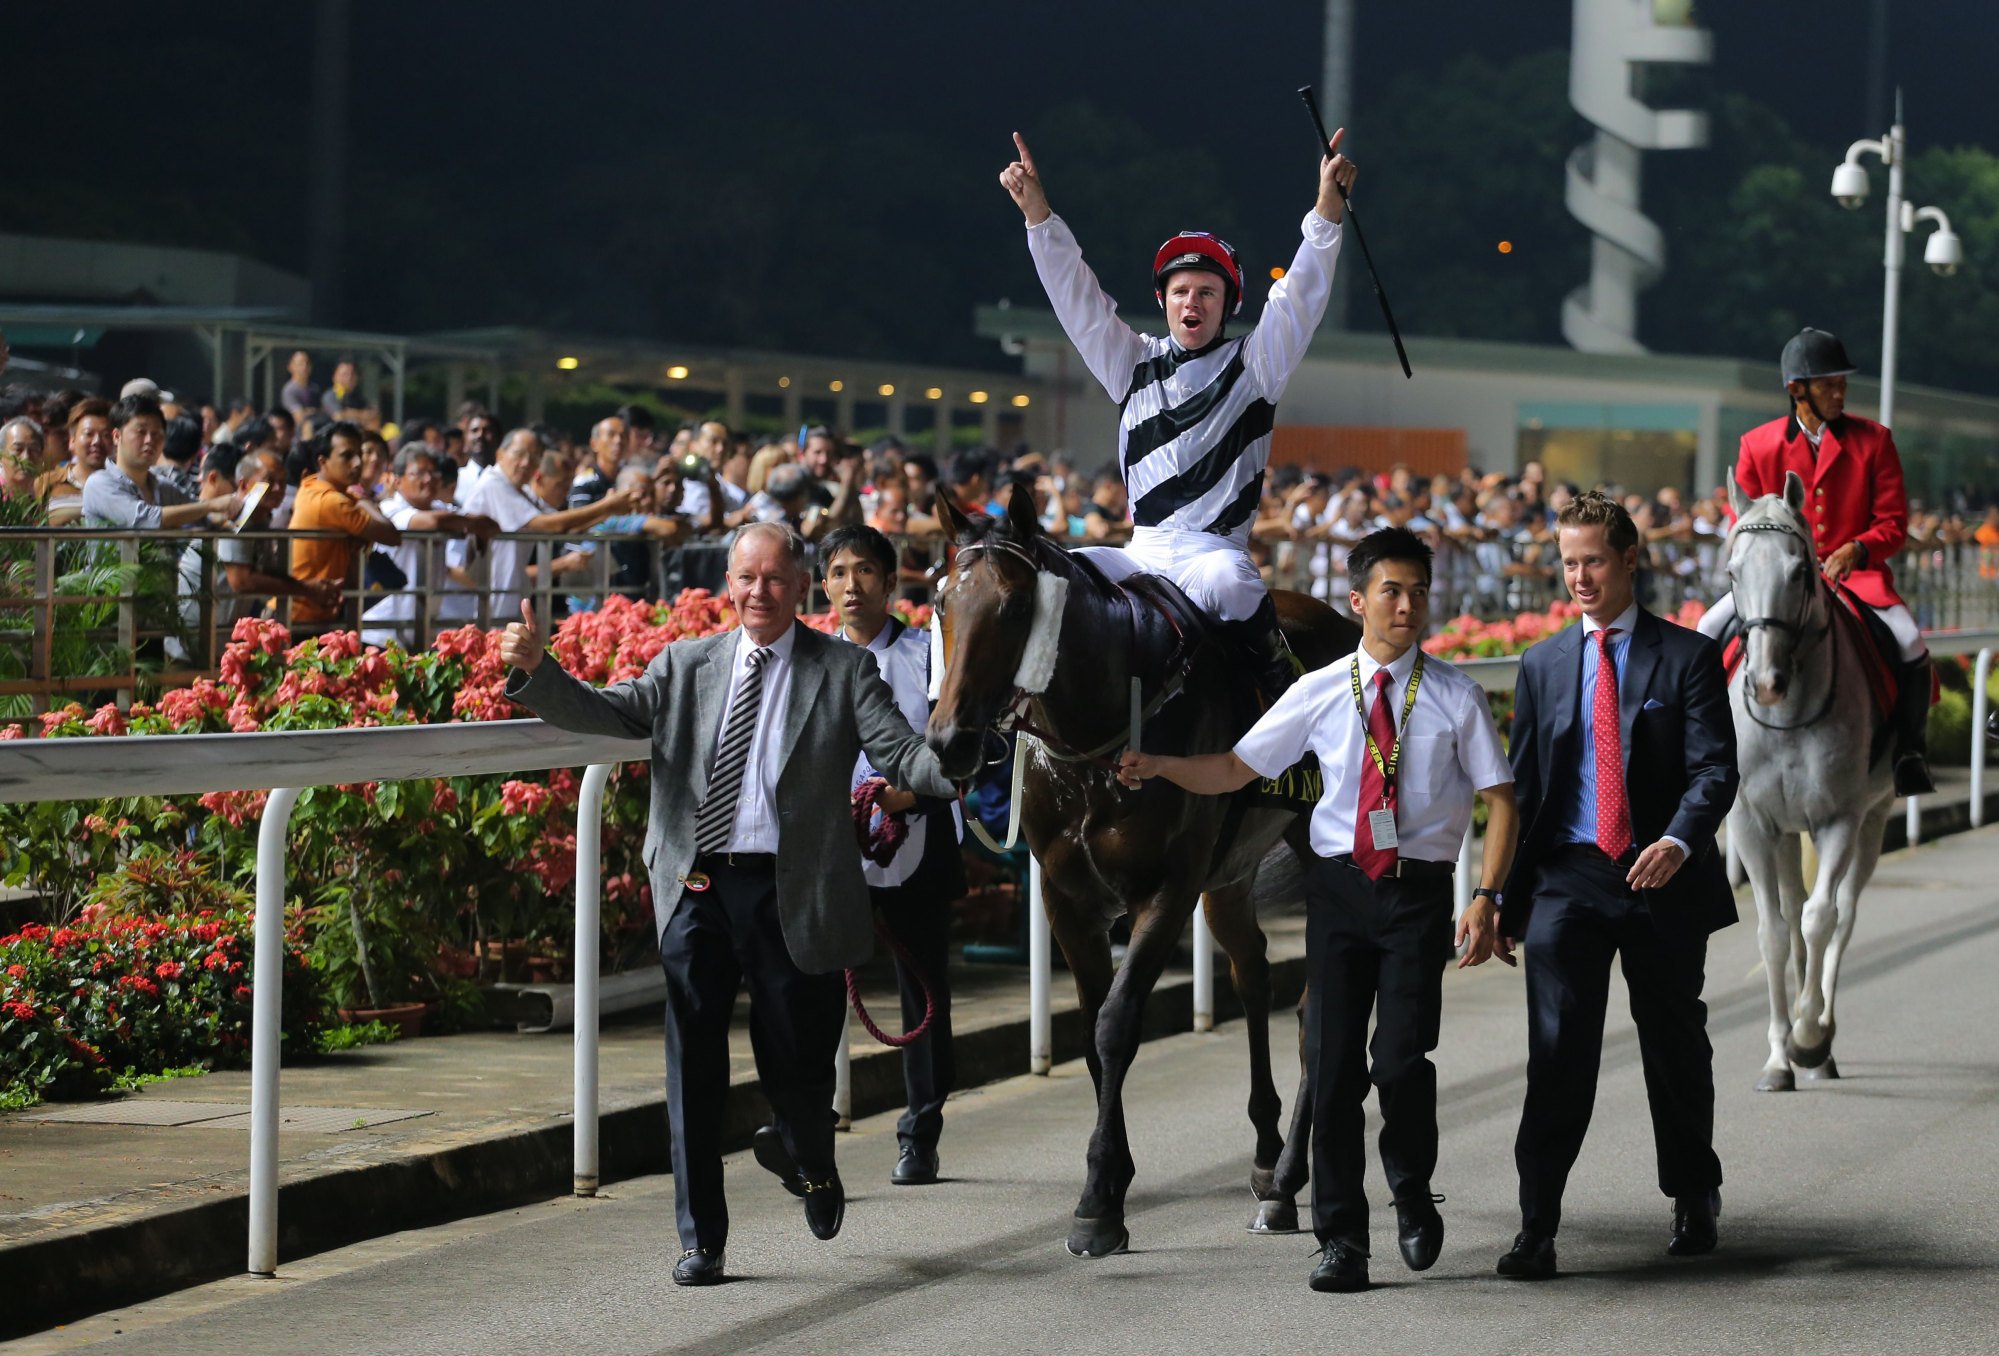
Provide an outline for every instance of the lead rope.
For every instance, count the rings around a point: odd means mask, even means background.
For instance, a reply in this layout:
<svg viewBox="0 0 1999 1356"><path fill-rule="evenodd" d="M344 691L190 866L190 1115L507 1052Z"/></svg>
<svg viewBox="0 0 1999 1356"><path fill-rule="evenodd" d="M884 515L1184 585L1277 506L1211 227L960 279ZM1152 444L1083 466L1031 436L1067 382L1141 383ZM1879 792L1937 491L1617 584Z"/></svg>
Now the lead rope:
<svg viewBox="0 0 1999 1356"><path fill-rule="evenodd" d="M897 1037L884 1032L871 1017L860 995L858 975L854 968L844 970L845 987L852 1009L866 1031L879 1042L894 1049L909 1046L928 1033L935 1017L936 999L930 980L908 951L877 915L872 922L877 938L886 943L898 961L916 980L924 996L924 1018L912 1029ZM871 778L855 789L851 804L856 833L863 856L878 865L886 866L907 839L907 822L896 815L882 815L879 827L874 822L880 796L889 788L885 779Z"/></svg>

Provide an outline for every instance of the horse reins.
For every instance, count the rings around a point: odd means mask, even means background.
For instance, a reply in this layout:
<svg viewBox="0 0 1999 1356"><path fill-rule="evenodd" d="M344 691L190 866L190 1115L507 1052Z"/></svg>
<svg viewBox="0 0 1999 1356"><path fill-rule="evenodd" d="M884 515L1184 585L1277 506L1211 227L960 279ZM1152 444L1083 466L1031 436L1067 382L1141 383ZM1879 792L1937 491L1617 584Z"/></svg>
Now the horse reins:
<svg viewBox="0 0 1999 1356"><path fill-rule="evenodd" d="M1793 724L1778 724L1763 719L1755 712L1756 703L1750 699L1746 677L1743 686L1743 706L1751 720L1763 728L1780 732L1808 729L1823 720L1830 712L1838 693L1838 641L1836 620L1831 611L1837 600L1831 597L1831 587L1820 574L1812 593L1805 601L1799 621L1794 622L1774 617L1738 618L1738 630L1743 640L1745 665L1748 634L1758 628L1774 630L1792 636L1796 648L1793 653L1801 653L1821 639L1828 640L1831 675L1826 696L1817 712L1805 721ZM1764 520L1750 523L1737 523L1736 532L1778 532L1804 540L1802 534L1786 523ZM1813 630L1808 627L1808 617L1815 601L1827 598L1825 624Z"/></svg>

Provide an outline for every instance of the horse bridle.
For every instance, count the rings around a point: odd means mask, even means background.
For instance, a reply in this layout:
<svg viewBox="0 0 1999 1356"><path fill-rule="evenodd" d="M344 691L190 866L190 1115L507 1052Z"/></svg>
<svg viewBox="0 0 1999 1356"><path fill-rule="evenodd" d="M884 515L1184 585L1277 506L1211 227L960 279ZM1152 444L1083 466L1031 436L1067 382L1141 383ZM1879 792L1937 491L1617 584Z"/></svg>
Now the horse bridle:
<svg viewBox="0 0 1999 1356"><path fill-rule="evenodd" d="M1825 718L1836 699L1838 687L1837 633L1829 601L1824 623L1814 630L1808 629L1806 620L1815 603L1830 591L1822 576L1818 576L1806 599L1799 620L1793 621L1772 617L1745 618L1738 615L1737 625L1746 648L1749 633L1758 628L1775 630L1791 636L1798 654L1822 638L1830 638L1831 675L1826 697L1818 711L1805 721L1787 725L1770 722L1759 716L1749 695L1747 681L1743 687L1743 705L1751 720L1763 728L1775 731L1795 731L1809 728ZM1786 523L1770 519L1737 524L1736 532L1780 532L1800 540L1812 556L1811 543L1800 530Z"/></svg>
<svg viewBox="0 0 1999 1356"><path fill-rule="evenodd" d="M1015 731L1034 737L1043 747L1043 751L1056 761L1073 763L1090 762L1116 773L1118 765L1110 755L1123 749L1130 740L1124 729L1090 750L1076 750L1057 737L1029 721L1026 714L1033 695L1017 687L985 730L1001 740L1000 753L986 761L987 767L1005 761L1005 735ZM1032 574L1040 574L1046 567L1028 548L1004 539L990 539L957 548L958 562L976 553L998 551L1012 556L1026 565ZM1168 680L1140 712L1140 724L1149 722L1182 685ZM1128 590L1121 590L1125 595L1136 650L1137 626L1135 604Z"/></svg>

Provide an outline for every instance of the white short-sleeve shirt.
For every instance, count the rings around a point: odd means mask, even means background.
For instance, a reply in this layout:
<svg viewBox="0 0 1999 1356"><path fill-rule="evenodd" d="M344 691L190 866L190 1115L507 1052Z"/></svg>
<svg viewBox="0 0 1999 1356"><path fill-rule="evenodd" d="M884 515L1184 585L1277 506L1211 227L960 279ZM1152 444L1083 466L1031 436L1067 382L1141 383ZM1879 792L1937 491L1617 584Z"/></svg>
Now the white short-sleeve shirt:
<svg viewBox="0 0 1999 1356"><path fill-rule="evenodd" d="M1391 677L1388 699L1401 737L1396 818L1399 857L1416 860L1455 861L1471 820L1475 792L1514 781L1505 750L1481 686L1446 662L1429 656L1405 728L1401 718L1417 653L1413 646L1387 666ZM1317 753L1324 780L1323 792L1310 823L1310 846L1322 858L1353 852L1363 760L1368 759L1364 719L1356 710L1351 684L1357 664L1364 702L1375 701L1375 673L1382 667L1362 648L1350 659L1302 676L1235 746L1235 755L1260 776L1274 778L1309 752Z"/></svg>

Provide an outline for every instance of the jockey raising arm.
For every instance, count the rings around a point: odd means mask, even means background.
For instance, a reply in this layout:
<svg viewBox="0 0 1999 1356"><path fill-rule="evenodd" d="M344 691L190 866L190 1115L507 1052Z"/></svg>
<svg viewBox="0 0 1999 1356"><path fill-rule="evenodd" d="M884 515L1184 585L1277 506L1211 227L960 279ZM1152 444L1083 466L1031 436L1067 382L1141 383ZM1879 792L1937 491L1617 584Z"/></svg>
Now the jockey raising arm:
<svg viewBox="0 0 1999 1356"><path fill-rule="evenodd" d="M1891 432L1879 423L1845 413L1848 374L1855 370L1839 339L1826 331L1807 328L1787 343L1782 356L1782 372L1792 412L1743 434L1734 475L1740 491L1749 499L1782 493L1787 473L1796 471L1805 487L1804 515L1825 577L1843 585L1878 616L1899 642L1901 667L1897 715L1896 794L1923 794L1935 789L1926 765L1926 729L1931 690L1930 658L1915 619L1895 589L1890 560L1906 545L1909 514L1903 470ZM1721 639L1736 616L1731 595L1702 617L1701 631Z"/></svg>
<svg viewBox="0 0 1999 1356"><path fill-rule="evenodd" d="M999 177L1025 218L1031 254L1055 312L1091 372L1121 409L1118 458L1136 530L1129 549L1088 548L1093 561L1116 580L1142 569L1169 577L1201 607L1227 621L1249 623L1275 688L1288 683L1293 669L1259 573L1247 550L1249 527L1261 497L1275 407L1324 314L1341 237L1344 198L1358 172L1340 151L1342 128L1322 156L1315 207L1303 219L1301 244L1286 275L1273 286L1257 326L1242 337L1223 337L1224 325L1242 304L1243 273L1233 250L1216 236L1190 231L1169 239L1154 260L1155 294L1167 317L1168 337L1141 335L1126 325L1087 264L1068 225L1052 213L1033 156L1018 133L1014 138L1019 157Z"/></svg>

